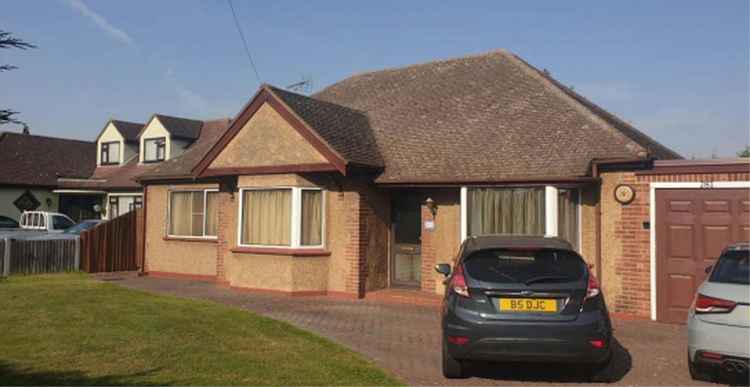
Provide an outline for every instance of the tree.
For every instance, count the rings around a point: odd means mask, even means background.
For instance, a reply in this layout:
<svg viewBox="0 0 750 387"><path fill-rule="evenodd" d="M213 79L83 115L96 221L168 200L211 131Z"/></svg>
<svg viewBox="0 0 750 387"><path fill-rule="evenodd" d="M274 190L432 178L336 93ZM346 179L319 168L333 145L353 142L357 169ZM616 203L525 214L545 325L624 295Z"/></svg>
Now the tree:
<svg viewBox="0 0 750 387"><path fill-rule="evenodd" d="M11 33L0 29L0 48L5 49L15 48L24 50L37 47L35 45L28 43L18 38L13 37ZM16 124L23 125L26 130L28 130L25 123L13 117L18 112L5 108L0 108L0 125L11 123ZM4 65L0 65L0 72L3 72L17 69L16 66L6 64Z"/></svg>
<svg viewBox="0 0 750 387"><path fill-rule="evenodd" d="M740 157L746 158L750 158L750 145L748 145L742 150L737 153L737 156Z"/></svg>

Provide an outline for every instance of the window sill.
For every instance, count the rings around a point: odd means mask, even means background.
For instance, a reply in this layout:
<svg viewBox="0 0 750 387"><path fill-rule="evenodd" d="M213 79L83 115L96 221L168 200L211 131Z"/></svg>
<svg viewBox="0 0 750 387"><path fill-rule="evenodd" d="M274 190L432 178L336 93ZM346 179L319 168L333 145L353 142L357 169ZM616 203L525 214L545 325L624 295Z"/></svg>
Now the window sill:
<svg viewBox="0 0 750 387"><path fill-rule="evenodd" d="M169 236L165 236L162 240L169 241L194 242L205 243L217 243L217 238L205 238L197 237L193 238L187 237Z"/></svg>
<svg viewBox="0 0 750 387"><path fill-rule="evenodd" d="M319 248L308 248L310 249L303 248L273 247L236 247L231 250L233 253L246 254L269 255L283 255L299 257L307 257L330 256L332 252Z"/></svg>

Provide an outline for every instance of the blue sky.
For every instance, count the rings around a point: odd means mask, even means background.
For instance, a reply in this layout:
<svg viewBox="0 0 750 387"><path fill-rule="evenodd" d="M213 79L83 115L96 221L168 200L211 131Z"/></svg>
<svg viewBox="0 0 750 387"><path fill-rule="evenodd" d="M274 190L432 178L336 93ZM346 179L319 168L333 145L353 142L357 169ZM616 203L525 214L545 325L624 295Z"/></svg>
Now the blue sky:
<svg viewBox="0 0 750 387"><path fill-rule="evenodd" d="M355 73L507 48L539 68L548 68L553 76L687 157L731 156L750 141L749 8L748 0L696 1L504 1L500 2L354 1L233 1L262 81L282 87L310 76L316 90ZM0 62L19 66L18 70L0 74L0 105L22 112L19 118L29 122L33 133L93 140L110 117L142 122L155 112L195 118L233 117L259 86L246 57L226 0L124 1L79 0L3 1L0 28L37 45L38 50L0 50ZM0 130L18 130L10 125Z"/></svg>

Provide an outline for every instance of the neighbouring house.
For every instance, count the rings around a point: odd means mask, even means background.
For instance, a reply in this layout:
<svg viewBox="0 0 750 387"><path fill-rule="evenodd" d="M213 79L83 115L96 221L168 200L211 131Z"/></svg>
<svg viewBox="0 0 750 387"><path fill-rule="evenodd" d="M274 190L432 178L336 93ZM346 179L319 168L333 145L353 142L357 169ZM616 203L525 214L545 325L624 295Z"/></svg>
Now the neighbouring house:
<svg viewBox="0 0 750 387"><path fill-rule="evenodd" d="M451 262L462 240L480 234L522 234L556 236L567 239L592 265L603 286L611 310L667 321L682 320L705 267L725 243L750 238L750 163L746 160L689 161L507 51L495 52L355 75L307 97L264 84L230 123L203 135L181 154L155 166L136 178L143 184L146 216L145 268L148 274L210 280L235 288L281 292L294 295L336 294L363 298L370 292L391 287L441 294L443 278L432 269L436 263Z"/></svg>
<svg viewBox="0 0 750 387"><path fill-rule="evenodd" d="M158 114L154 114L145 124L114 120L110 120L100 132L96 141L96 167L92 174L84 178L58 178L58 187L55 192L67 195L76 195L89 201L89 207L101 203L101 218L110 219L141 207L143 198L142 186L134 179L154 166L178 156L195 144L203 134L204 126L215 126L217 122L224 122L225 127L228 120L219 120L207 122Z"/></svg>
<svg viewBox="0 0 750 387"><path fill-rule="evenodd" d="M77 220L88 217L88 212L93 210L88 207L82 207L76 197L55 192L58 186L58 178L81 178L91 175L96 166L96 144L92 142L8 132L2 132L0 136L0 214L17 220L22 212L28 210L39 210L65 213Z"/></svg>

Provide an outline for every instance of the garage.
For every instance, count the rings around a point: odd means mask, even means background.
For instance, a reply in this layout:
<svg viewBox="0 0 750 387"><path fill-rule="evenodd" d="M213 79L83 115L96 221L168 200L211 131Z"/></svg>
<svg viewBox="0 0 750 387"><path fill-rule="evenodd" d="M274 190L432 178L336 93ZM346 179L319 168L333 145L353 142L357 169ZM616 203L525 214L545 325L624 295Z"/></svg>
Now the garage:
<svg viewBox="0 0 750 387"><path fill-rule="evenodd" d="M655 261L656 303L656 317L659 321L675 323L684 323L687 317L687 313L697 288L706 277L706 267L710 266L728 244L740 241L750 241L750 189L740 182L712 183L653 183L654 197L653 217L654 215Z"/></svg>

